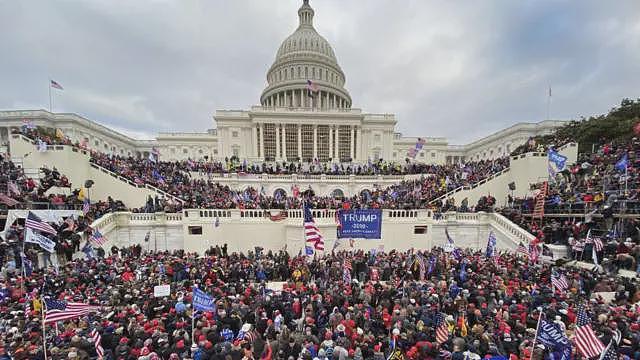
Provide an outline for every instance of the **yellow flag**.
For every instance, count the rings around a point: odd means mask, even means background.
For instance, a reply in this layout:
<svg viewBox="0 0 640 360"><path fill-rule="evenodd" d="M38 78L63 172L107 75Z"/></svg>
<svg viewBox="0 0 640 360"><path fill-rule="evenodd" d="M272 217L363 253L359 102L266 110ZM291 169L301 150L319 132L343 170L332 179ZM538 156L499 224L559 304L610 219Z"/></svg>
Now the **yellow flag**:
<svg viewBox="0 0 640 360"><path fill-rule="evenodd" d="M78 199L82 201L85 199L85 193L84 188L81 188L78 194Z"/></svg>
<svg viewBox="0 0 640 360"><path fill-rule="evenodd" d="M56 137L60 139L63 139L64 137L64 135L61 129L57 128L56 131Z"/></svg>

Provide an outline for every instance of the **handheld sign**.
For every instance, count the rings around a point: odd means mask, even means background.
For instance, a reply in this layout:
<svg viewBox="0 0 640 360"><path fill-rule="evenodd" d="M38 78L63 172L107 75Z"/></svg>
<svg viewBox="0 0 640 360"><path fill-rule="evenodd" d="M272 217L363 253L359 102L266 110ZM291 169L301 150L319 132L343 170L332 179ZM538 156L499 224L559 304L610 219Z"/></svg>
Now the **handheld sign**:
<svg viewBox="0 0 640 360"><path fill-rule="evenodd" d="M376 239L381 239L381 234L382 212L380 209L357 209L353 210L339 210L337 215L339 223L337 235L338 238L353 238Z"/></svg>
<svg viewBox="0 0 640 360"><path fill-rule="evenodd" d="M169 296L170 294L170 285L166 284L168 285L162 285L154 286L154 297L162 297Z"/></svg>

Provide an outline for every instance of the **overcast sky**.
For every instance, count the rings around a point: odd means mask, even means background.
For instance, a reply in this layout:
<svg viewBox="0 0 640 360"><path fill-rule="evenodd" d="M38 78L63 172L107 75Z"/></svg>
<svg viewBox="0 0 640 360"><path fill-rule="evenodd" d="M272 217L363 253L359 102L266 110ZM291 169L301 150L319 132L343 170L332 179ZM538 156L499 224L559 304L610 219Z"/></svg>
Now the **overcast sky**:
<svg viewBox="0 0 640 360"><path fill-rule="evenodd" d="M569 119L603 113L626 97L640 98L640 0L592 1L461 0L457 1L393 0L311 0L316 30L331 43L347 79L346 84L354 104L366 112L396 113L398 123L397 130L408 136L446 136L455 144L466 143L518 122L546 120L548 88L552 86L551 119ZM134 136L151 137L159 131L203 131L214 126L212 116L216 109L244 109L256 104L266 83L265 75L281 42L296 29L299 0L166 0L144 1L94 0L72 1L0 0L0 109L48 109L48 78L54 79L66 89L54 92L54 111L76 113Z"/></svg>

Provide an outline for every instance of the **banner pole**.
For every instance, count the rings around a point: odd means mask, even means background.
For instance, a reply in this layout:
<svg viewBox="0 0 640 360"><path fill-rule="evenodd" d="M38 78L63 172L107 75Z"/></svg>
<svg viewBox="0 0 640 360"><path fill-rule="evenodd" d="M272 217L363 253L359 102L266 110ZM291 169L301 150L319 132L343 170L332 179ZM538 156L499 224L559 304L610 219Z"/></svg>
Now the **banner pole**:
<svg viewBox="0 0 640 360"><path fill-rule="evenodd" d="M44 360L47 360L48 358L47 354L46 337L45 315L46 311L46 303L45 303L43 298L41 298L42 324L43 344L44 356Z"/></svg>
<svg viewBox="0 0 640 360"><path fill-rule="evenodd" d="M540 312L536 328L536 332L534 338L531 351L530 358L529 360L532 360L533 358L533 354L535 349L535 345L537 341L537 338L542 315L542 308L540 308Z"/></svg>

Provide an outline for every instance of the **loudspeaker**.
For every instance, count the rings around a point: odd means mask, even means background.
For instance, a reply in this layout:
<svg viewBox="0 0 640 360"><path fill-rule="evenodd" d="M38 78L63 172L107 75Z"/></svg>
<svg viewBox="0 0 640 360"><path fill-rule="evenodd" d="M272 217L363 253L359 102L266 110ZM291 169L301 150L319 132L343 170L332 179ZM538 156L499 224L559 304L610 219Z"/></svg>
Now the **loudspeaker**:
<svg viewBox="0 0 640 360"><path fill-rule="evenodd" d="M86 180L84 184L84 187L88 189L91 188L94 183L94 181L92 180Z"/></svg>
<svg viewBox="0 0 640 360"><path fill-rule="evenodd" d="M516 190L516 186L515 182L512 182L508 184L508 186L509 190L513 191Z"/></svg>

